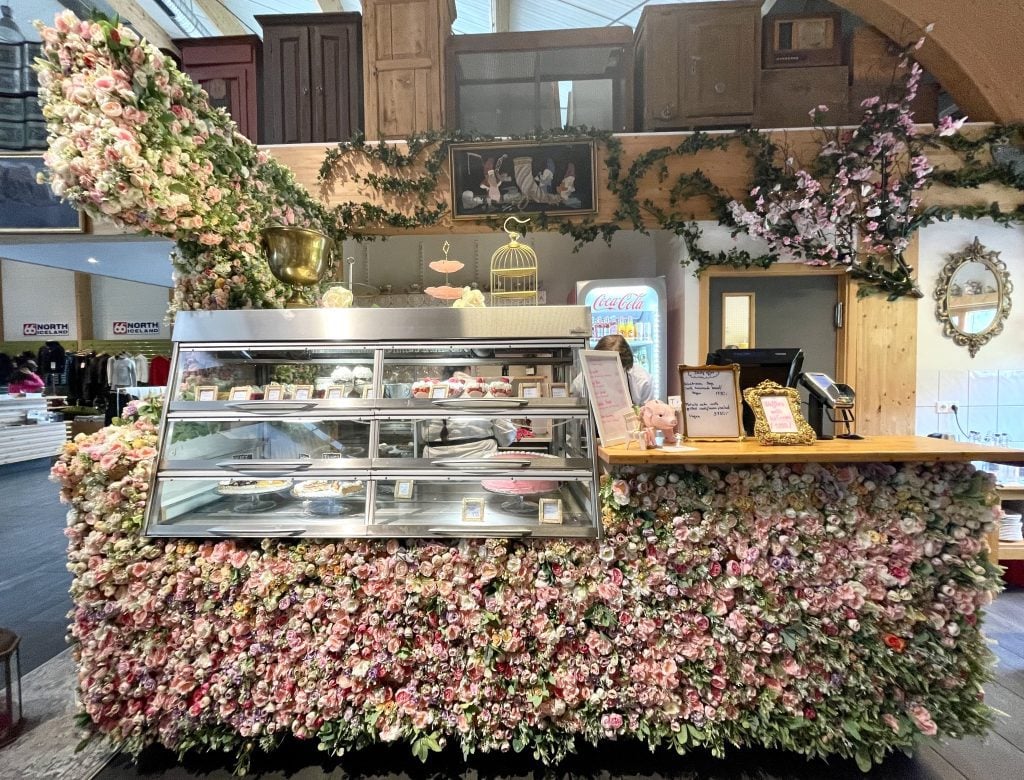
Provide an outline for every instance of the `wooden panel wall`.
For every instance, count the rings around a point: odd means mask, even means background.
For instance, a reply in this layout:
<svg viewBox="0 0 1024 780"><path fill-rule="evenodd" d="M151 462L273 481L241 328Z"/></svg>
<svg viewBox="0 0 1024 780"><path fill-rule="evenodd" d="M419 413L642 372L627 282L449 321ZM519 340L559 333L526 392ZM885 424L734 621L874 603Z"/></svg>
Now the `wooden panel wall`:
<svg viewBox="0 0 1024 780"><path fill-rule="evenodd" d="M382 173L392 172L364 158L351 157L340 170L337 181L329 188L322 187L318 179L319 169L329 145L319 144L262 147L294 172L297 180L329 205L352 201L363 202L375 194L356 178L371 171ZM656 170L652 170L644 180L640 193L642 198L650 198L657 206L669 210L669 195L677 175L699 169L734 198L744 197L750 178L750 162L742 145L736 140L729 149L718 151L703 151L697 154L670 159L668 166L669 176L659 183ZM996 201L1005 210L1024 202L1024 193L1003 186L989 184L970 190L933 186L925 194L924 205L987 204ZM679 145L689 134L684 133L659 133L655 134L621 134L616 136L623 144L623 173L640 154L652 149ZM810 160L820 146L820 135L814 130L774 131L773 138L797 159ZM599 222L611 221L615 205L607 187L608 177L604 149L599 144L597 158L598 213L592 217ZM456 221L444 218L436 225L417 230L424 234L480 233L483 228L473 221ZM678 209L685 215L701 219L714 219L706 199L698 198L682 204ZM954 168L958 166L958 157L944 148L927 152L935 166ZM377 205L411 212L416 203L415 197L401 198L389 196L378 199ZM451 203L450 178L446 170L438 177L438 188L431 199ZM376 234L403 233L408 231L384 228L369 228L360 232ZM967 134L982 134L990 127L986 123L967 127ZM394 142L402 150L405 146L404 142ZM408 175L418 175L414 169Z"/></svg>

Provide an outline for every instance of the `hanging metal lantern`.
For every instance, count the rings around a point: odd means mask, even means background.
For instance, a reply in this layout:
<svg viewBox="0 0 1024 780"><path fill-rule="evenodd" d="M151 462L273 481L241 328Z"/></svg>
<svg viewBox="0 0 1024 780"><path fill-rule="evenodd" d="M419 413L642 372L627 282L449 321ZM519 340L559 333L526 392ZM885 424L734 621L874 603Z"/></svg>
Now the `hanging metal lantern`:
<svg viewBox="0 0 1024 780"><path fill-rule="evenodd" d="M20 638L10 630L0 628L0 748L14 741L21 731L23 724L22 699L19 648Z"/></svg>
<svg viewBox="0 0 1024 780"><path fill-rule="evenodd" d="M519 242L520 234L508 228L508 223L511 219L523 225L529 221L511 216L505 220L503 228L509 237L509 242L496 250L492 256L490 270L490 293L492 306L538 305L538 260L533 248Z"/></svg>

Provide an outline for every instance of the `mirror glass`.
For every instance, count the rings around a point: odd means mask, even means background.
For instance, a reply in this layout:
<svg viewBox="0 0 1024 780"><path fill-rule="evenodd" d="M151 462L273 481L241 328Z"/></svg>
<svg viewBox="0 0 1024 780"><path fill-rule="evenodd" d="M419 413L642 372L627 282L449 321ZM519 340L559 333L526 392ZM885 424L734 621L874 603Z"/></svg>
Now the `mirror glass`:
<svg viewBox="0 0 1024 780"><path fill-rule="evenodd" d="M934 296L937 302L936 316L943 325L944 334L960 345L967 347L973 358L981 346L1000 333L1010 309L1010 294L1012 287L1006 267L998 253L987 249L975 238L974 242L962 251L952 255L940 274Z"/></svg>
<svg viewBox="0 0 1024 780"><path fill-rule="evenodd" d="M984 262L968 261L959 266L952 276L947 293L947 306L951 322L954 328L964 334L981 334L994 325L999 303L999 280L993 270Z"/></svg>

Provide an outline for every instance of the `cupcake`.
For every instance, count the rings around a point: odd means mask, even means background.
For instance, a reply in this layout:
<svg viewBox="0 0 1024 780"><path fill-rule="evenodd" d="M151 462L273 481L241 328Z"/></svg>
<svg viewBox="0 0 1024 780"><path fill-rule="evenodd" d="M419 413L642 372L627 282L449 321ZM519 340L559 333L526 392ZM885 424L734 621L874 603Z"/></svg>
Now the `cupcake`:
<svg viewBox="0 0 1024 780"><path fill-rule="evenodd" d="M413 383L411 392L413 398L429 398L434 381L430 379L422 379Z"/></svg>
<svg viewBox="0 0 1024 780"><path fill-rule="evenodd" d="M512 396L512 385L507 377L501 377L491 381L488 386L489 392L492 397L497 397L506 398Z"/></svg>
<svg viewBox="0 0 1024 780"><path fill-rule="evenodd" d="M353 373L351 369L346 366L339 366L331 373L331 379L336 383L340 384L353 381Z"/></svg>
<svg viewBox="0 0 1024 780"><path fill-rule="evenodd" d="M448 389L448 397L453 398L461 396L465 390L465 381L461 379L452 377L446 381Z"/></svg>

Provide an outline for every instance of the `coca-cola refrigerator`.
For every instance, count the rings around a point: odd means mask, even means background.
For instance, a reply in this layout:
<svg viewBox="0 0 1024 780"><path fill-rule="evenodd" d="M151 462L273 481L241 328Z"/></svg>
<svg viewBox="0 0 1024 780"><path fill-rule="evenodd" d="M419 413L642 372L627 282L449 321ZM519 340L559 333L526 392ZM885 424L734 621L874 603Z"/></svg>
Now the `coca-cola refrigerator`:
<svg viewBox="0 0 1024 780"><path fill-rule="evenodd" d="M577 282L575 301L590 308L592 313L592 347L603 335L620 334L629 342L636 362L650 373L652 380L654 397L664 400L667 392L666 375L666 285L664 277L642 279L610 279Z"/></svg>

